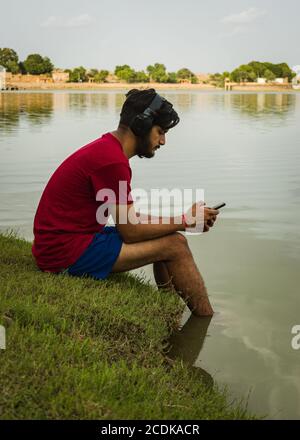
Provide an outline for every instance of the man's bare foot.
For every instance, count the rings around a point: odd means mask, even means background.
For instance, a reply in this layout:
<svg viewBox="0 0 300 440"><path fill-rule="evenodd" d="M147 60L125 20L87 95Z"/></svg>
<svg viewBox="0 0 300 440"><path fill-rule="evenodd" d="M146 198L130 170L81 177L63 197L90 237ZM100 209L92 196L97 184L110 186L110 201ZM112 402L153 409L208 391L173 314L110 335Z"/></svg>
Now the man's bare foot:
<svg viewBox="0 0 300 440"><path fill-rule="evenodd" d="M208 297L202 298L204 297L202 297L198 304L198 306L193 310L192 311L193 314L197 316L213 316L214 312L210 303Z"/></svg>

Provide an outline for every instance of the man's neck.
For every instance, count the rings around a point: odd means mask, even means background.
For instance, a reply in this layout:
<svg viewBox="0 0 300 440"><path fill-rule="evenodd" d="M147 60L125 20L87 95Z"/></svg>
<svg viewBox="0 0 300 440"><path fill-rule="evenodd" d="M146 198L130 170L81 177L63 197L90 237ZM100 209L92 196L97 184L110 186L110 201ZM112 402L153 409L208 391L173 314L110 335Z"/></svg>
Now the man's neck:
<svg viewBox="0 0 300 440"><path fill-rule="evenodd" d="M121 143L124 154L126 155L128 159L136 155L136 139L134 135L129 131L131 130L124 130L120 128L110 133Z"/></svg>

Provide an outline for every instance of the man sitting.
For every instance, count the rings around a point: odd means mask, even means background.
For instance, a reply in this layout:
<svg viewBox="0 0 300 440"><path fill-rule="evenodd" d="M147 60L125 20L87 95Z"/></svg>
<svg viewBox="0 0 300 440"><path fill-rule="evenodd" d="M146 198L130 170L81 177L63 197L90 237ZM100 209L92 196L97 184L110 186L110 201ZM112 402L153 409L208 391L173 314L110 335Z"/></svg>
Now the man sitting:
<svg viewBox="0 0 300 440"><path fill-rule="evenodd" d="M152 263L157 286L176 289L195 315L212 315L213 311L208 298L204 282L195 263L186 239L179 231L184 231L188 227L196 227L196 219L197 202L189 210L190 216L170 217L167 225L160 216L155 224L148 222L144 215L137 216L131 196L131 169L128 160L134 156L150 158L154 156L156 150L165 144L167 131L179 123L179 118L171 103L158 95L154 89L142 90L134 89L128 92L126 100L122 108L118 129L108 133L76 151L61 164L51 177L42 195L34 220L34 241L32 251L40 270L57 273L64 272L77 276L88 275L98 279L105 279L110 273L128 271ZM116 227L108 226L99 213L105 201L98 195L108 190L114 195L112 211ZM204 231L208 231L216 219L218 211L204 206L203 211Z"/></svg>

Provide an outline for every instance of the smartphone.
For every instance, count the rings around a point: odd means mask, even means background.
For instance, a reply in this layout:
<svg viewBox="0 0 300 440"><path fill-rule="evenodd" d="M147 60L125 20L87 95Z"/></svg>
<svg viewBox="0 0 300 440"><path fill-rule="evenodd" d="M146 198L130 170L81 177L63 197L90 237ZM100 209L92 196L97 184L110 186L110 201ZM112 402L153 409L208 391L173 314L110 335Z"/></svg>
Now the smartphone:
<svg viewBox="0 0 300 440"><path fill-rule="evenodd" d="M220 204L213 206L212 209L218 210L223 207L226 206L226 203L220 203Z"/></svg>

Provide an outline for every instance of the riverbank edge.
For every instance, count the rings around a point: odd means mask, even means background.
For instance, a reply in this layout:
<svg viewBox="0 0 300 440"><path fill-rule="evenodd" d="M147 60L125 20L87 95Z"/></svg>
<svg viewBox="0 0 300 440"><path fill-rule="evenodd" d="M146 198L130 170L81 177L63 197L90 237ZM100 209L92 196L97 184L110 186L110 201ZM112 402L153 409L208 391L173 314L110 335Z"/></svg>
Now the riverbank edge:
<svg viewBox="0 0 300 440"><path fill-rule="evenodd" d="M255 417L247 413L244 402L231 402L228 391L205 383L198 370L178 360L168 359L168 338L177 327L183 306L177 295L155 289L145 282L127 274L117 274L102 282L86 278L81 279L64 275L52 275L38 271L31 256L31 243L17 237L13 234L0 235L0 299L0 324L6 328L6 348L1 354L0 380L2 391L0 395L0 419L214 419L247 419Z"/></svg>
<svg viewBox="0 0 300 440"><path fill-rule="evenodd" d="M129 90L134 88L141 89L146 89L153 88L159 90L172 90L179 91L183 90L192 91L225 91L225 88L219 88L210 84L193 84L185 83L175 84L153 83L96 83L27 83L22 83L16 82L11 84L11 87L14 87L18 89L17 91L27 90L32 91L43 91L47 90L52 91L59 91L63 90L67 91L72 90L86 91L109 90L118 90L122 89ZM300 92L298 90L293 89L291 84L287 85L259 85L255 84L253 85L246 84L248 85L241 85L233 86L231 91L260 92Z"/></svg>

